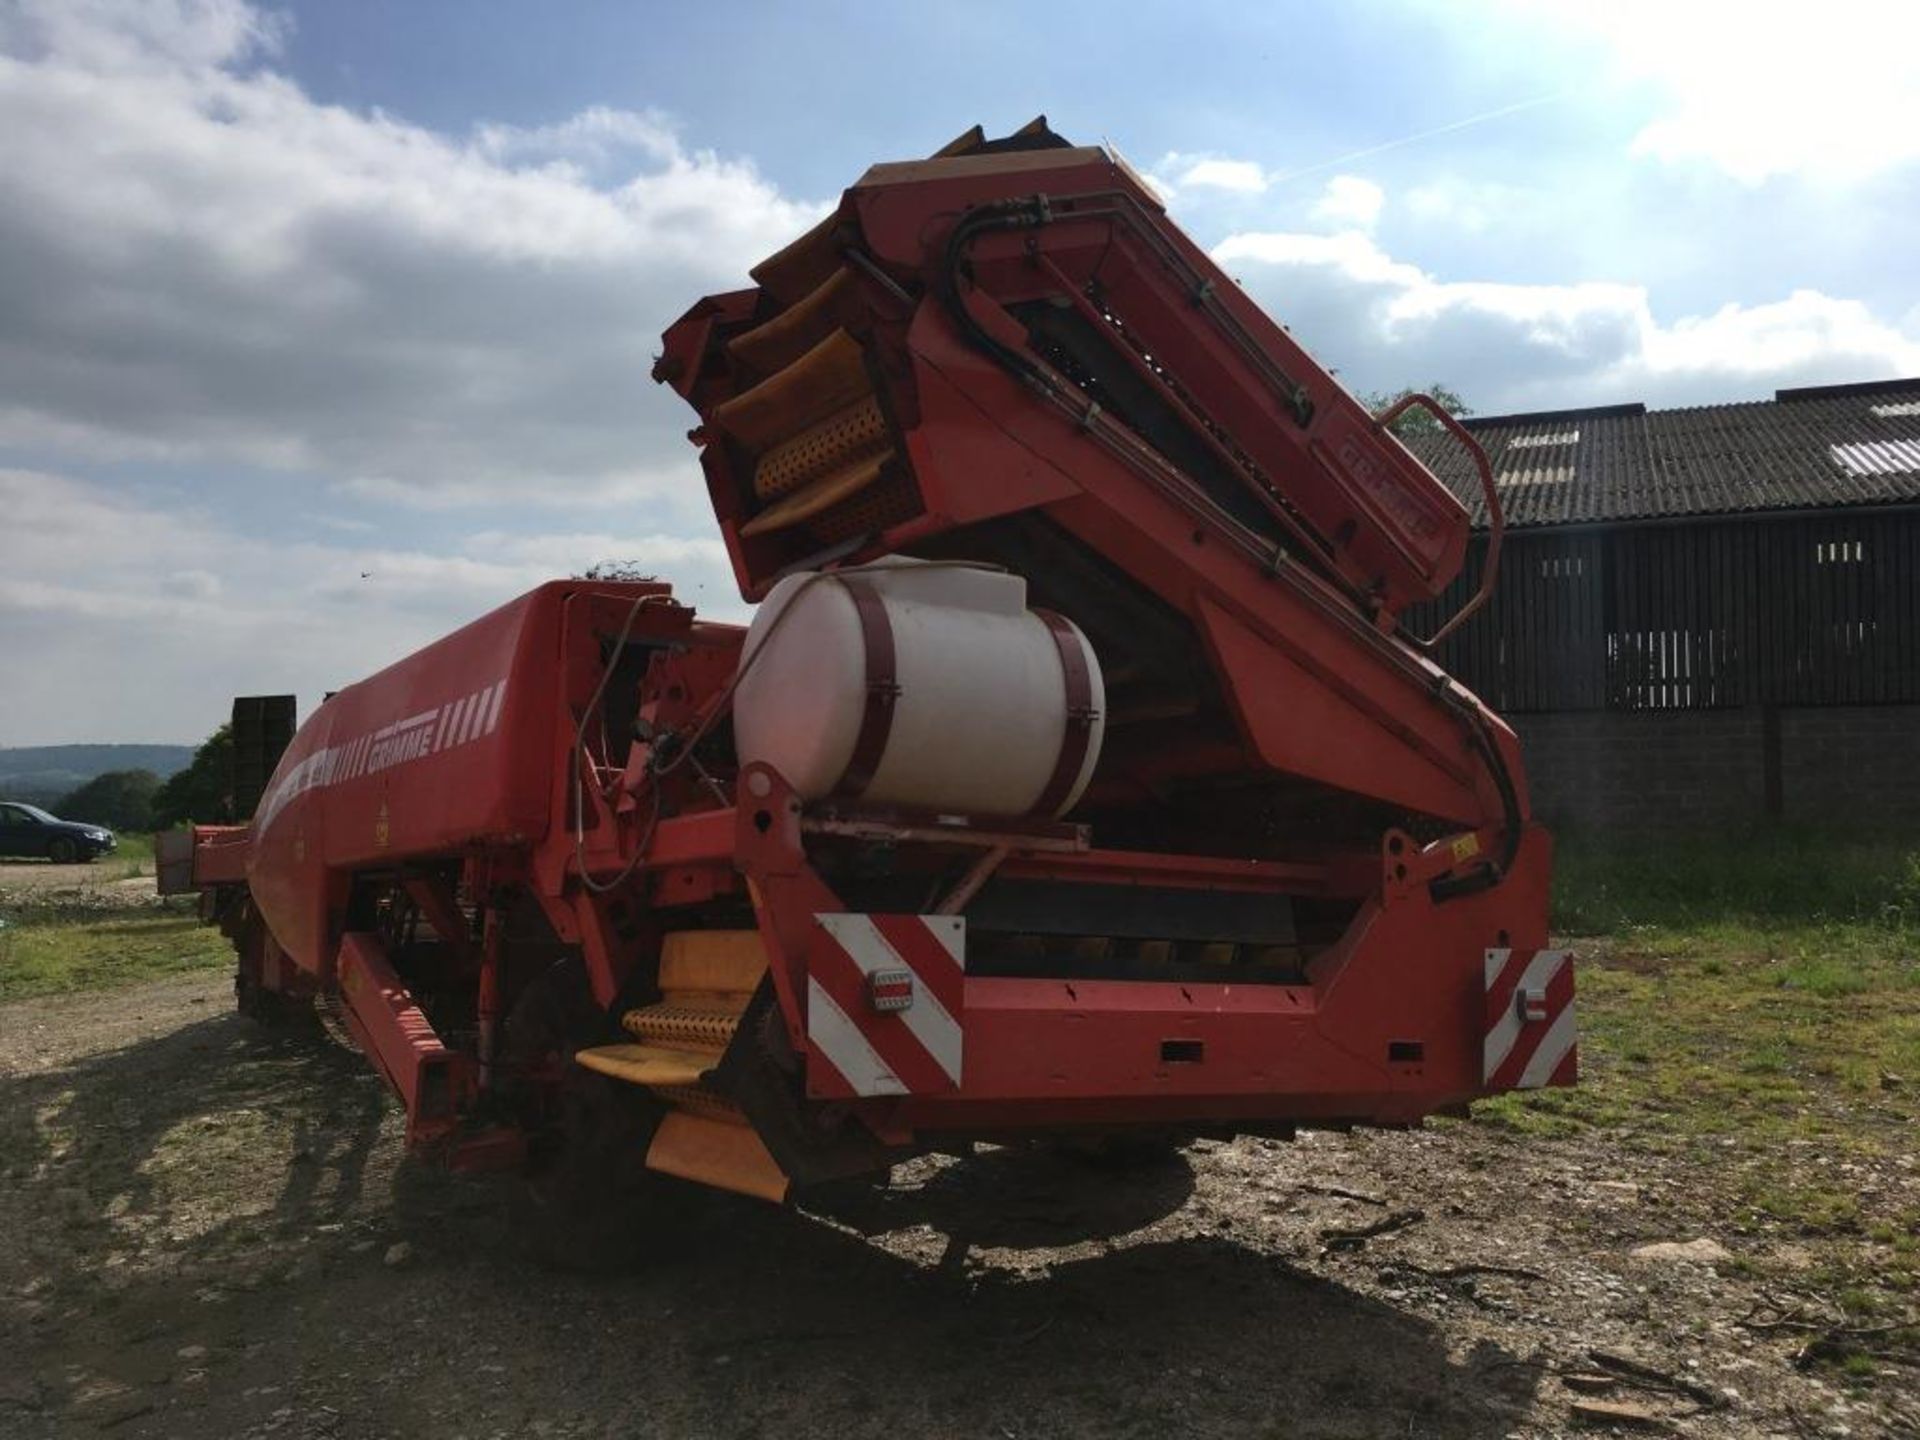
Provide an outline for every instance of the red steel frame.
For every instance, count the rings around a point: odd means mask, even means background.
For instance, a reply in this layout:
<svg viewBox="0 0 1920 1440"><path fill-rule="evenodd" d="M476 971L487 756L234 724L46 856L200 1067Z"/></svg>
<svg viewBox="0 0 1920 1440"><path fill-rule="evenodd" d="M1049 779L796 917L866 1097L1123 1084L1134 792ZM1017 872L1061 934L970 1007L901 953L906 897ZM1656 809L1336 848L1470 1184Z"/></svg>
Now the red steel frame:
<svg viewBox="0 0 1920 1440"><path fill-rule="evenodd" d="M1101 151L1061 150L877 169L846 195L835 235L874 272L872 345L922 513L839 553L843 562L898 552L989 517L1035 511L1192 623L1239 727L1235 742L1172 748L1095 779L1096 795L1219 769L1291 775L1422 813L1449 832L1425 846L1391 829L1375 851L1329 846L1311 863L1093 848L1074 827L995 831L990 822L900 829L904 843L995 854L1005 877L1350 900L1358 909L1343 938L1311 959L1304 984L967 977L965 1074L956 1090L841 1102L883 1141L1068 1126L1226 1122L1406 1123L1483 1094L1484 952L1545 948L1551 840L1526 817L1524 774L1512 733L1395 631L1398 608L1444 588L1465 553L1466 521L1456 502L1226 278L1200 295L1182 277L1219 272L1158 214L1157 202ZM682 907L744 892L751 899L788 1043L806 1061L807 954L817 917L848 909L816 868L817 847L836 826L901 827L897 818L810 813L772 768L748 765L726 790L685 768L650 774L644 742L621 773L608 770L591 734L613 637L661 646L641 695L651 734L689 733L711 722L740 657L741 630L700 622L663 585L578 581L543 587L329 700L299 733L265 795L244 849L246 882L293 989L340 991L351 1030L409 1106L410 1136L437 1143L479 1087L501 1011L495 911L466 962L478 968L480 1056L455 1055L434 1034L375 938L346 928L356 878L386 874L452 937L461 918L428 872L456 865L471 896L532 893L561 941L581 946L596 1001L610 1007ZM982 233L969 247L970 289L958 300L974 323L1019 344L1012 304L1097 291L1264 473L1284 480L1290 525L1346 538L1308 565L1095 435L985 355L941 304L930 258L964 209L1019 190L1073 197L1049 224ZM708 363L720 336L752 321L754 291L705 301L667 334L661 370L705 415L732 391ZM742 487L723 444L703 451L709 487L744 593L758 597L792 556L743 535ZM237 884L239 846L209 834L195 853L195 883ZM1249 343L1300 387L1305 426L1247 355ZM1497 884L1449 893L1445 884L1497 855Z"/></svg>
<svg viewBox="0 0 1920 1440"><path fill-rule="evenodd" d="M472 1063L445 1046L389 961L377 936L350 932L341 938L337 961L338 987L348 1028L408 1110L408 1144L421 1147L450 1134L473 1087Z"/></svg>

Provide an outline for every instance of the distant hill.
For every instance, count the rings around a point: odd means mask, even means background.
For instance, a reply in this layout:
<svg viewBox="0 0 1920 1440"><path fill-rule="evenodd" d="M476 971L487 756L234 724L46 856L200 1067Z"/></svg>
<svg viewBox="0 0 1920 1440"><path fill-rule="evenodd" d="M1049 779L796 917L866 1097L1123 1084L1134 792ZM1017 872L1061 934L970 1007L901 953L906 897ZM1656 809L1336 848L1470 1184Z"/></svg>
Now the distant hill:
<svg viewBox="0 0 1920 1440"><path fill-rule="evenodd" d="M31 747L0 748L0 798L46 804L55 801L103 772L147 768L164 779L190 764L195 747L184 745L128 744L78 744Z"/></svg>

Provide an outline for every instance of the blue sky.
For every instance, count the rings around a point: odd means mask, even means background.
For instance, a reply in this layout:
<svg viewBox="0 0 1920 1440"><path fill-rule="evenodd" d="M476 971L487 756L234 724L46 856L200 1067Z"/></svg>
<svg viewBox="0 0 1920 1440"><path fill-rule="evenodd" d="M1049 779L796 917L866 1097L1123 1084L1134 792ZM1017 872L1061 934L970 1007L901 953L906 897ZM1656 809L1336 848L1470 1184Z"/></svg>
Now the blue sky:
<svg viewBox="0 0 1920 1440"><path fill-rule="evenodd" d="M1920 6L1833 3L1809 26L1804 7L1613 3L851 6L415 3L254 6L239 0L0 0L0 421L0 745L80 740L195 740L218 722L232 693L295 690L311 701L544 578L612 558L654 566L712 612L739 615L676 401L645 378L658 330L697 296L742 283L746 267L806 225L871 161L924 154L977 120L999 133L1043 111L1069 137L1114 145L1166 192L1174 217L1356 389L1444 380L1483 413L1640 399L1659 406L1767 396L1776 386L1920 374Z"/></svg>

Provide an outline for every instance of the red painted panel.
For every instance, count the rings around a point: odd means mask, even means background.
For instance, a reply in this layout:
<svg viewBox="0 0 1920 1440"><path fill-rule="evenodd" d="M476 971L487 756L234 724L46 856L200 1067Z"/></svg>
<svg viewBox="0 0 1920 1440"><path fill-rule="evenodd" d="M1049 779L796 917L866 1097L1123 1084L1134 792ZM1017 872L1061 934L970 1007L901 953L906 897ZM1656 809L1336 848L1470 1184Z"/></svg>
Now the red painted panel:
<svg viewBox="0 0 1920 1440"><path fill-rule="evenodd" d="M1474 789L1435 765L1383 724L1379 712L1367 712L1218 606L1202 601L1199 608L1206 636L1242 728L1266 763L1278 769L1468 825L1477 824L1485 810ZM1458 773L1470 773L1464 742L1456 739Z"/></svg>
<svg viewBox="0 0 1920 1440"><path fill-rule="evenodd" d="M349 1030L400 1098L407 1112L409 1144L415 1144L450 1130L473 1073L466 1059L448 1050L388 960L376 935L350 934L342 939L338 966L339 986Z"/></svg>
<svg viewBox="0 0 1920 1440"><path fill-rule="evenodd" d="M557 755L555 730L560 712L560 634L564 598L584 588L627 596L666 588L553 582L530 592L328 699L298 732L265 790L253 826L248 872L253 893L274 935L302 968L316 972L325 965L336 877L356 868L457 853L479 846L536 843L547 834Z"/></svg>

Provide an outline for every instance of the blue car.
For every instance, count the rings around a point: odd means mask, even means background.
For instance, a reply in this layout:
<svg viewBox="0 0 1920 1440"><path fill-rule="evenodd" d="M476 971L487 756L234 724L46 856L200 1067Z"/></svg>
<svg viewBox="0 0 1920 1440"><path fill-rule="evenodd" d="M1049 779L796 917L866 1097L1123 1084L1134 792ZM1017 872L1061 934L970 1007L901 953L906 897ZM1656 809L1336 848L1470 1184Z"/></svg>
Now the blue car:
<svg viewBox="0 0 1920 1440"><path fill-rule="evenodd" d="M63 820L36 806L20 802L0 802L0 858L45 857L57 863L89 862L116 849L117 839L113 832L101 826Z"/></svg>

